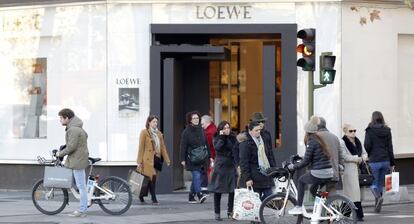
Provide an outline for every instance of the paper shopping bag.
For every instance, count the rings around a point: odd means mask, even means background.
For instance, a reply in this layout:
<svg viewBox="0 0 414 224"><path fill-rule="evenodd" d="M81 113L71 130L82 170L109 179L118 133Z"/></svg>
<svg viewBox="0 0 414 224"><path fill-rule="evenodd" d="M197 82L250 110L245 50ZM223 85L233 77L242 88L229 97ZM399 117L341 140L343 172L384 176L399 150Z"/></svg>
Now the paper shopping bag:
<svg viewBox="0 0 414 224"><path fill-rule="evenodd" d="M385 177L385 188L386 192L390 193L393 192L398 192L399 190L399 172L392 172L391 174L387 174Z"/></svg>
<svg viewBox="0 0 414 224"><path fill-rule="evenodd" d="M72 187L73 179L72 169L67 168L58 166L45 166L44 173L43 185L44 187L63 188L70 188Z"/></svg>
<svg viewBox="0 0 414 224"><path fill-rule="evenodd" d="M147 182L147 177L143 175L135 170L131 170L129 171L128 180L129 185L130 183L131 192L137 195L138 196L140 196L141 190L144 188L148 181Z"/></svg>
<svg viewBox="0 0 414 224"><path fill-rule="evenodd" d="M251 188L247 189L236 189L235 192L234 203L233 218L237 220L258 221L260 221L259 215L259 211L261 203L261 201L258 193L254 192Z"/></svg>

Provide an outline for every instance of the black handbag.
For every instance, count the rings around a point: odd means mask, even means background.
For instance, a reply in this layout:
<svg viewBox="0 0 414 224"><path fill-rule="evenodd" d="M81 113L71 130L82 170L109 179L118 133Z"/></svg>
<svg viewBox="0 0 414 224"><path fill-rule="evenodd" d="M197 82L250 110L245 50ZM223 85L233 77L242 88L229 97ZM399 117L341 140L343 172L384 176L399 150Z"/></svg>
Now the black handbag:
<svg viewBox="0 0 414 224"><path fill-rule="evenodd" d="M366 162L362 162L359 167L359 185L362 186L368 186L372 185L373 179L374 181L374 176L373 176L371 171L370 168Z"/></svg>
<svg viewBox="0 0 414 224"><path fill-rule="evenodd" d="M154 168L159 171L163 170L162 169L163 163L164 161L162 157L157 157L159 156L154 155Z"/></svg>
<svg viewBox="0 0 414 224"><path fill-rule="evenodd" d="M208 156L207 146L205 145L198 147L193 149L189 152L188 157L189 160L192 165L200 165L204 163Z"/></svg>

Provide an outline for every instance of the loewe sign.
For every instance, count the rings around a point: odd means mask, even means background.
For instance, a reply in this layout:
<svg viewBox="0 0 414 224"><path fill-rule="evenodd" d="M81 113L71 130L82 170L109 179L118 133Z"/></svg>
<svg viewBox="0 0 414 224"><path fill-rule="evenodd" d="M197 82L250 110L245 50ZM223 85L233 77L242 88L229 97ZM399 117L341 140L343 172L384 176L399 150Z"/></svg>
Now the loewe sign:
<svg viewBox="0 0 414 224"><path fill-rule="evenodd" d="M197 19L250 19L252 18L250 14L252 6L250 5L208 5L206 6L196 6L196 13Z"/></svg>

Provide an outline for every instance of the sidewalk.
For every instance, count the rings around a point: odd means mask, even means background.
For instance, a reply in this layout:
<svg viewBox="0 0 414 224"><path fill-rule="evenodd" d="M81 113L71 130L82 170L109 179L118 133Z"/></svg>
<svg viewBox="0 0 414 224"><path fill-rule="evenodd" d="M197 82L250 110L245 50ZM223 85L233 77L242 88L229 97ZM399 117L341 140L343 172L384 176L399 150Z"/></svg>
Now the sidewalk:
<svg viewBox="0 0 414 224"><path fill-rule="evenodd" d="M45 215L36 210L32 203L31 198L31 191L10 191L0 190L0 223L19 223L42 224L56 224L60 223L75 224L86 224L97 223L101 224L120 223L214 223L213 200L212 194L204 204L187 204L188 194L182 193L158 195L158 198L161 204L157 207L150 204L141 205L135 195L133 203L129 211L121 216L112 216L105 213L100 209L98 205L93 205L88 211L88 216L85 218L78 218L68 217L68 214L77 209L78 201L71 200L69 204L62 213L52 216ZM402 195L396 194L392 196L388 194L384 195L384 206L395 204L414 203L414 185L401 186ZM363 207L371 207L374 205L374 199L369 189L363 189ZM227 205L227 196L225 193L222 199L222 217L225 217ZM224 223L250 223L248 222L230 221L225 219Z"/></svg>

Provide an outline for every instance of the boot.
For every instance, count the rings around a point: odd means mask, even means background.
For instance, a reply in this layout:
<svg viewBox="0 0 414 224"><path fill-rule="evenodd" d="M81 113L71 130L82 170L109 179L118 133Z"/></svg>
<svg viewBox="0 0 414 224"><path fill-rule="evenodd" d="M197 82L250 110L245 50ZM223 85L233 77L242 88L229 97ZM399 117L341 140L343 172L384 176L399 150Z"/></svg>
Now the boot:
<svg viewBox="0 0 414 224"><path fill-rule="evenodd" d="M215 213L215 220L218 221L222 221L222 218L221 220L220 214Z"/></svg>

